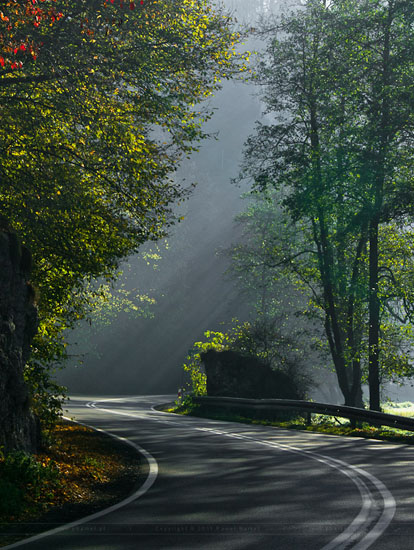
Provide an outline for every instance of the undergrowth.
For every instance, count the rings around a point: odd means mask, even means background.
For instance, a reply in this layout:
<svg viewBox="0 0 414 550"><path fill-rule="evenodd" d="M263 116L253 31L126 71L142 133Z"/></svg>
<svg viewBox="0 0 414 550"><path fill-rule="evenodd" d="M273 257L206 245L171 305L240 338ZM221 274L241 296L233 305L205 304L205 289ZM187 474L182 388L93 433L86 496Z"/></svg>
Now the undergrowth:
<svg viewBox="0 0 414 550"><path fill-rule="evenodd" d="M0 452L0 541L0 545L10 542L5 535L10 526L17 525L26 522L41 522L45 515L56 512L56 519L58 523L67 519L75 519L119 501L130 492L131 488L138 477L139 466L136 453L113 439L84 426L67 422L59 422L50 435L48 447L40 453L32 455L19 451L6 454Z"/></svg>
<svg viewBox="0 0 414 550"><path fill-rule="evenodd" d="M170 407L166 412L219 420L237 422L248 424L255 424L271 426L288 429L301 430L336 435L369 438L408 444L414 444L414 433L408 431L391 428L376 427L363 423L355 427L346 419L326 416L313 413L311 423L308 423L307 419L299 415L289 420L262 417L258 418L251 416L245 412L233 412L220 410L216 408L197 405L192 402L191 398L187 398L182 404L176 403L175 407ZM393 407L392 413L397 415L396 407Z"/></svg>

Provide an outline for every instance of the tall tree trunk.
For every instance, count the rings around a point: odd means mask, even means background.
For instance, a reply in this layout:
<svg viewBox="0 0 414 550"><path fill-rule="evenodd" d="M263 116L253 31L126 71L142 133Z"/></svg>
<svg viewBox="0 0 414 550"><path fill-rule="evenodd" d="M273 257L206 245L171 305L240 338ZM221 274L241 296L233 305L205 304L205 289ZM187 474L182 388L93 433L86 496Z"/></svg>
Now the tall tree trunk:
<svg viewBox="0 0 414 550"><path fill-rule="evenodd" d="M353 361L352 370L352 386L351 391L353 403L351 406L354 406L360 408L364 408L363 396L361 382L362 373L361 372L361 367L359 358L355 358Z"/></svg>
<svg viewBox="0 0 414 550"><path fill-rule="evenodd" d="M347 310L346 316L347 320L347 343L351 352L352 362L352 380L351 391L353 402L353 406L364 408L361 380L362 374L360 359L360 350L361 338L356 319L356 289L360 273L362 253L366 244L367 236L365 222L361 226L361 232L356 250L352 271L351 282L349 292Z"/></svg>
<svg viewBox="0 0 414 550"><path fill-rule="evenodd" d="M359 406L362 401L362 392L356 381L356 372L352 373L345 360L343 331L340 325L340 313L338 309L338 292L335 292L334 275L334 256L325 223L325 215L323 210L319 205L317 218L312 220L314 240L317 246L319 267L324 295L325 329L340 388L345 400L345 405L352 406ZM319 129L318 124L316 101L313 99L310 103L310 140L313 153L313 165L314 185L322 199L324 193L323 182L320 159Z"/></svg>
<svg viewBox="0 0 414 550"><path fill-rule="evenodd" d="M344 362L343 357L338 351L337 344L332 333L331 322L331 316L327 310L325 317L325 330L327 337L335 369L337 376L339 386L345 400L345 405L349 405L352 401L352 397L350 391L350 387L346 367Z"/></svg>
<svg viewBox="0 0 414 550"><path fill-rule="evenodd" d="M6 451L13 450L35 451L40 441L40 433L38 421L30 410L30 397L23 375L24 366L29 357L31 341L37 330L38 323L37 314L37 309L33 303L33 289L27 281L27 277L31 266L31 258L29 250L21 246L15 234L9 230L4 231L0 229L0 444Z"/></svg>
<svg viewBox="0 0 414 550"><path fill-rule="evenodd" d="M378 232L379 224L378 215L370 222L369 237L370 246L369 251L369 371L368 376L370 399L370 409L380 411L380 389L379 366L379 341L380 319L380 305L378 293Z"/></svg>
<svg viewBox="0 0 414 550"><path fill-rule="evenodd" d="M368 375L370 398L370 409L380 411L379 346L380 318L380 301L378 291L379 265L379 252L378 243L380 219L380 215L383 205L386 168L386 161L393 132L390 122L390 101L387 89L391 81L390 53L391 49L391 27L394 15L395 3L390 1L387 10L387 17L383 19L384 42L382 57L381 89L378 98L379 111L381 114L379 132L379 144L374 169L374 189L375 197L373 214L369 226L369 241L370 245L369 256L369 358L368 362L369 370Z"/></svg>

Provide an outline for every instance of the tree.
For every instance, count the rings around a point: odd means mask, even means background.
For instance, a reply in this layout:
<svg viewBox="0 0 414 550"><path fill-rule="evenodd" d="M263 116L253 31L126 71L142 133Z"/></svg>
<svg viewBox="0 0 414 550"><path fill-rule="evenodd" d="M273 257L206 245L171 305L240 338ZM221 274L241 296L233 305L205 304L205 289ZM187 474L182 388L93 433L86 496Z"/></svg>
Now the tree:
<svg viewBox="0 0 414 550"><path fill-rule="evenodd" d="M1 54L4 61L0 75L1 118L0 127L0 210L33 253L32 281L38 289L40 328L35 342L31 372L44 372L45 363L54 363L64 355L62 331L73 324L88 311L92 299L85 286L96 277L113 278L120 260L137 250L144 241L161 238L176 219L172 206L190 191L172 175L182 158L190 154L205 135L201 126L212 113L194 106L220 88L220 78L228 78L243 68L242 56L235 56L234 45L241 36L231 30L231 20L221 8L213 9L206 0L147 0L122 6L122 2L46 0L36 12L29 1L8 2L2 7Z"/></svg>
<svg viewBox="0 0 414 550"><path fill-rule="evenodd" d="M320 359L326 364L327 355L325 347L321 341L322 335L314 321L321 322L321 310L314 307L314 289L310 289L303 269L295 270L299 265L293 263L294 258L305 254L307 244L304 240L300 225L294 224L280 206L280 194L272 188L265 191L247 194L244 199L248 200L248 207L235 218L241 229L241 239L228 251L231 257L231 262L228 274L241 290L251 307L250 316L253 332L257 334L258 345L263 350L267 348L272 356L272 348L277 349L283 340L285 349L291 348L295 361L305 371L305 363L315 369L321 366ZM286 257L293 258L286 264Z"/></svg>
<svg viewBox="0 0 414 550"><path fill-rule="evenodd" d="M411 83L414 68L412 26L414 12L406 1L391 0L387 2L338 2L332 6L332 11L341 24L340 40L345 40L345 47L337 53L336 63L344 64L353 71L352 85L354 90L358 116L353 125L352 135L360 140L358 151L354 151L355 167L360 175L362 191L360 195L359 216L365 218L368 234L369 266L368 284L369 368L370 406L378 411L380 407L380 349L381 315L385 305L380 296L380 279L384 266L380 264L380 227L398 220L401 225L408 223L412 214L413 180L409 173L413 160L411 149L411 133L413 118Z"/></svg>
<svg viewBox="0 0 414 550"><path fill-rule="evenodd" d="M362 128L363 145L358 159L359 166L368 187L366 195L365 209L369 209L368 221L369 249L369 379L371 409L380 410L380 386L379 371L381 308L379 284L382 267L380 263L380 226L396 220L408 220L412 214L413 180L408 172L413 163L412 144L412 124L414 119L413 102L414 96L411 90L411 81L414 69L412 25L414 18L412 7L405 1L391 0L387 2L364 2L360 5L356 2L345 14L344 23L351 22L357 33L354 37L354 47L359 44L358 66L361 79L359 85L364 97L359 99L360 116L365 119ZM364 19L364 28L360 25Z"/></svg>
<svg viewBox="0 0 414 550"><path fill-rule="evenodd" d="M264 192L248 194L244 197L248 202L248 208L235 217L235 221L241 231L240 241L228 250L231 257L231 263L228 274L236 283L247 298L251 307L253 316L272 319L288 309L292 309L292 293L288 290L289 283L287 278L282 278L275 273L274 265L276 249L281 250L285 245L284 240L287 236L289 241L287 222L275 200L275 193L270 190ZM282 225L284 230L280 231Z"/></svg>
<svg viewBox="0 0 414 550"><path fill-rule="evenodd" d="M252 303L253 333L258 336L253 339L262 353L269 349L271 355L273 346L277 350L280 341L285 339L285 348L291 347L296 353L294 360L302 365L315 367L324 365L329 353L318 325L323 324L323 311L319 305L321 300L317 274L312 263L312 244L304 238L303 225L293 222L280 206L281 197L279 191L268 189L264 192L248 194L249 203L247 209L236 218L242 229L241 241L230 249L231 263L229 274L243 292L247 300ZM384 308L380 328L380 383L391 381L400 383L408 376L413 376L413 365L409 355L413 337L411 326L406 324L406 317L411 299L412 286L407 279L413 271L413 236L410 230L389 225L381 229L381 256L380 295ZM361 330L360 338L361 350L362 382L367 382L368 346L368 330ZM364 254L361 259L365 276L368 272L368 254ZM405 301L405 307L399 307Z"/></svg>
<svg viewBox="0 0 414 550"><path fill-rule="evenodd" d="M378 263L380 255L379 226L398 220L403 224L411 214L412 182L409 175L412 159L409 147L413 105L409 80L412 75L412 38L409 34L413 14L406 1L334 1L327 4L317 0L309 0L303 9L264 27L268 40L267 53L258 68L257 81L264 86L264 98L271 123L258 125L257 134L247 142L244 175L253 176L256 188L262 189L272 185L283 190L283 204L293 221L301 225L304 241L312 245L288 255L284 264L299 272L315 291L315 303L324 313L324 325L339 384L347 405L360 405L362 368L368 326L368 355L371 408L379 410L379 358L380 318L385 309L381 299L378 283L382 266Z"/></svg>
<svg viewBox="0 0 414 550"><path fill-rule="evenodd" d="M13 0L3 2L0 17L0 65L6 73L11 73L22 68L24 63L26 64L37 59L39 49L43 42L39 38L40 32L38 32L39 27L51 25L60 20L63 14L56 9L54 5L55 0Z"/></svg>

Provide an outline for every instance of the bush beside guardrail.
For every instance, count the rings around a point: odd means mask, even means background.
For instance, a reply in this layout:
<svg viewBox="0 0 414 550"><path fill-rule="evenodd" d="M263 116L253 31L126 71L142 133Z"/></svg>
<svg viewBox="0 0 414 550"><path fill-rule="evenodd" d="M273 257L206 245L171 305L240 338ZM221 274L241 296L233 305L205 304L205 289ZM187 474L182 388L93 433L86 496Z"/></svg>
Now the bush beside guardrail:
<svg viewBox="0 0 414 550"><path fill-rule="evenodd" d="M342 405L335 405L297 400L275 399L253 399L225 397L193 396L192 400L196 404L203 406L218 408L233 408L251 410L271 411L292 410L307 414L309 421L312 413L338 417L347 418L352 421L368 423L375 426L387 426L405 430L414 431L414 419L404 417L396 415L363 409Z"/></svg>

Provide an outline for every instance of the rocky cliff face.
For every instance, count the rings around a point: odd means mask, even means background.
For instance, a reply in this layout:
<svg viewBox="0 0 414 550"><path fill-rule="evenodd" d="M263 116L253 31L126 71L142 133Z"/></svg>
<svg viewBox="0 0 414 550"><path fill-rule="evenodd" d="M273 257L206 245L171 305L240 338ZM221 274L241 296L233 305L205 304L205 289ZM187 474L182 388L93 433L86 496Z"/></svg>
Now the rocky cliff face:
<svg viewBox="0 0 414 550"><path fill-rule="evenodd" d="M245 398L269 398L300 399L304 397L291 379L283 371L273 370L266 364L254 356L246 356L235 351L221 351L209 350L199 355L204 365L207 378L207 395L212 396L221 396Z"/></svg>
<svg viewBox="0 0 414 550"><path fill-rule="evenodd" d="M38 324L37 309L33 302L33 290L27 279L31 268L31 256L28 249L21 246L14 232L0 229L0 447L4 446L5 450L19 449L29 451L35 450L39 443L39 429L37 420L30 410L30 399L27 387L23 378L23 368L29 357L31 341L37 330Z"/></svg>

